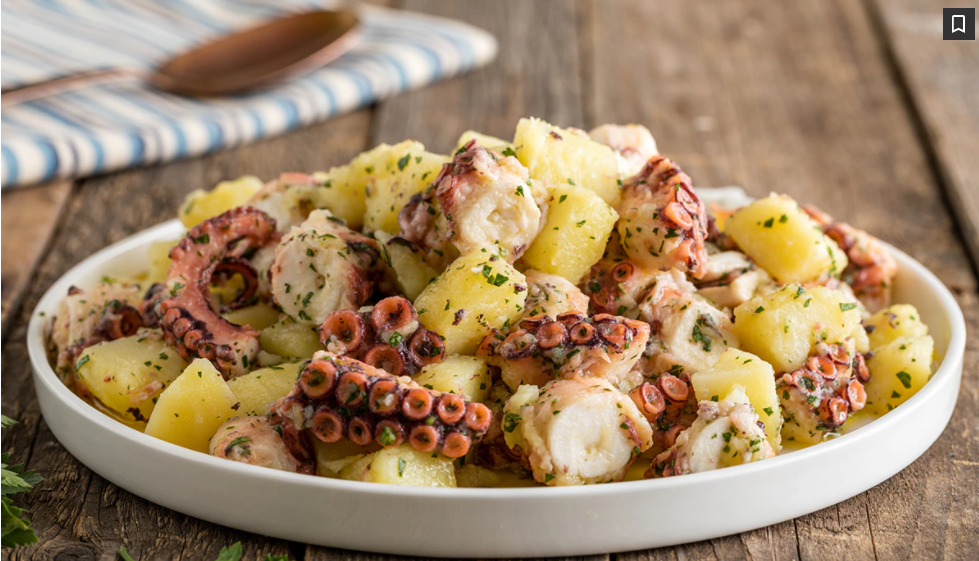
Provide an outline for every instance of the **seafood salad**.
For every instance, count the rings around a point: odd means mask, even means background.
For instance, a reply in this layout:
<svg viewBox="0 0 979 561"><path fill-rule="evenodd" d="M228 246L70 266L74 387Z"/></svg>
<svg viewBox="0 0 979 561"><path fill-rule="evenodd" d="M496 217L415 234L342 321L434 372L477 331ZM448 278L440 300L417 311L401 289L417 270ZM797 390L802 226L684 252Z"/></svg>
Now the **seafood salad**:
<svg viewBox="0 0 979 561"><path fill-rule="evenodd" d="M432 487L568 486L676 476L756 462L837 436L863 417L882 416L921 389L932 374L933 342L915 307L890 301L897 264L880 240L821 211L775 193L733 210L705 204L688 174L660 151L650 131L640 125L604 125L589 132L521 118L512 141L466 131L451 155L433 154L417 141L381 145L326 173L286 173L266 183L249 176L189 194L178 214L187 232L182 238L148 245L148 269L69 291L48 326L49 358L67 385L96 409L152 437L231 461L309 475L369 482Z"/></svg>

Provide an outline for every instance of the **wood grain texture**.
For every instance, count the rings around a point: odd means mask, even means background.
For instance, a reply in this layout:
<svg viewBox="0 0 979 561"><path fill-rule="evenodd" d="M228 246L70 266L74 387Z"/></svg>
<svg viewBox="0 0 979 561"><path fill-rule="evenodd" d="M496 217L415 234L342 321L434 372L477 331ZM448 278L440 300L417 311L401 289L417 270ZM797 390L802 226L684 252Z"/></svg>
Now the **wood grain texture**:
<svg viewBox="0 0 979 561"><path fill-rule="evenodd" d="M54 232L71 189L71 182L58 182L30 188L5 191L2 196L2 237L9 242L2 244L2 301L0 315L4 337L7 333L9 310L16 308L24 293L38 260L43 254Z"/></svg>
<svg viewBox="0 0 979 561"><path fill-rule="evenodd" d="M975 157L979 139L979 48L975 41L943 41L943 7L962 7L937 0L865 0L882 29L881 34L890 53L897 78L909 97L922 134L927 137L927 144L953 209L956 213L967 248L971 251L974 265L979 269L979 159Z"/></svg>
<svg viewBox="0 0 979 561"><path fill-rule="evenodd" d="M374 137L377 142L396 142L410 137L421 141L432 151L449 152L462 132L469 129L508 139L512 139L518 118L534 116L560 124L571 125L582 123L584 102L581 75L578 3L573 0L550 0L546 2L511 0L488 2L444 2L437 0L407 0L404 7L411 10L432 13L469 22L494 34L500 45L499 55L494 62L465 76L431 85L423 89L412 91L384 103L379 107L374 125Z"/></svg>
<svg viewBox="0 0 979 561"><path fill-rule="evenodd" d="M820 207L899 246L934 271L957 294L974 333L977 312L975 280L914 123L896 84L868 13L860 3L806 0L788 3L740 1L714 4L710 11L691 3L596 3L590 8L594 59L589 112L596 122L638 122L650 125L663 154L675 159L693 177L695 185L740 184L756 197L777 190ZM977 519L979 412L976 342L973 336L967 358L963 388L952 422L936 445L904 472L856 498L788 523L741 535L671 548L666 552L623 554L616 558L629 561L672 555L676 558L831 559L971 558L979 548L976 524L962 521ZM670 22L651 31L650 22Z"/></svg>

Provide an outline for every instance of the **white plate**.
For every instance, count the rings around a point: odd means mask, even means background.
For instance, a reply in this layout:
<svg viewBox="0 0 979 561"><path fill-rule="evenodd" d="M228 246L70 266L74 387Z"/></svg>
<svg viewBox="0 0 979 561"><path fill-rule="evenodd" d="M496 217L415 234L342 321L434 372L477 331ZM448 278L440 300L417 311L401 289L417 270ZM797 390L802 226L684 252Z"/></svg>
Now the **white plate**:
<svg viewBox="0 0 979 561"><path fill-rule="evenodd" d="M893 476L925 452L943 431L955 406L962 370L966 331L962 314L951 294L934 275L904 253L892 249L901 269L895 283L895 301L914 304L931 330L942 363L930 382L907 402L885 416L839 438L761 462L704 473L662 479L570 488L456 489L413 488L336 480L288 473L233 462L190 451L132 430L93 409L62 384L46 360L43 341L44 326L71 285L93 286L103 275L136 271L147 265L146 247L151 241L175 239L184 232L175 220L130 237L89 257L58 280L39 302L29 325L28 341L39 404L50 430L77 459L108 480L150 501L199 518L243 530L301 542L377 552L446 557L561 556L636 550L714 538L770 525L830 506L860 493Z"/></svg>

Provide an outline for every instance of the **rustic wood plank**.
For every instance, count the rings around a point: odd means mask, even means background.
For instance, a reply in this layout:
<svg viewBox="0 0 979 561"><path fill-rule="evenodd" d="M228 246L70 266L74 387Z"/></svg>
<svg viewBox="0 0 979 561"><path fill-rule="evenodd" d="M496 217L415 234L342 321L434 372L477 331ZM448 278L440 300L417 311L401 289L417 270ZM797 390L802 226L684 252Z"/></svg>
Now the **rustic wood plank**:
<svg viewBox="0 0 979 561"><path fill-rule="evenodd" d="M974 265L979 269L979 161L974 157L979 143L979 69L979 48L972 41L943 41L943 19L942 8L951 6L938 0L866 0L880 26L899 81L912 102L921 134L925 136L933 159L952 207L958 217L959 225L967 247L971 252Z"/></svg>
<svg viewBox="0 0 979 561"><path fill-rule="evenodd" d="M243 540L247 558L262 558L268 553L302 555L303 547L233 530L205 522L159 507L112 485L80 464L58 444L41 420L30 376L26 347L26 320L43 291L71 266L98 249L156 223L172 218L185 193L197 188L208 188L220 179L248 174L269 178L286 169L313 170L340 164L366 148L371 116L367 109L285 136L215 155L83 181L68 203L62 225L37 272L3 350L2 405L4 413L20 420L22 425L4 431L2 448L47 478L34 492L19 501L28 509L41 543L11 552L10 559L50 559L62 554L71 559L112 559L121 544L140 559L214 559L222 547Z"/></svg>
<svg viewBox="0 0 979 561"><path fill-rule="evenodd" d="M2 294L0 308L0 322L5 337L11 311L16 309L25 292L34 269L42 255L55 230L71 189L71 181L62 181L30 188L21 188L5 191L2 196L3 215L2 226L2 254L0 258L2 265Z"/></svg>
<svg viewBox="0 0 979 561"><path fill-rule="evenodd" d="M535 116L560 124L572 125L583 121L583 96L580 77L578 26L578 5L572 0L554 0L542 3L511 0L492 2L441 2L437 0L408 0L403 7L414 11L427 12L468 22L494 34L500 46L498 57L494 62L463 77L437 83L387 101L379 107L374 125L375 142L396 142L409 138L417 139L434 151L447 152L453 148L460 134L468 128L507 139L513 138L517 120L522 117Z"/></svg>
<svg viewBox="0 0 979 561"><path fill-rule="evenodd" d="M957 293L968 318L976 312L976 282L920 140L876 38L872 22L860 3L807 1L771 4L747 0L712 5L710 11L689 3L600 3L590 7L594 59L589 113L595 122L638 122L650 125L663 153L677 160L700 185L742 184L755 196L776 190L810 202L899 246L926 265ZM678 558L846 559L929 557L965 559L976 550L977 423L976 342L972 339L959 403L950 426L935 446L907 470L869 492L828 509L767 529L767 540L755 532L667 549ZM617 556L624 560L649 558L649 552Z"/></svg>

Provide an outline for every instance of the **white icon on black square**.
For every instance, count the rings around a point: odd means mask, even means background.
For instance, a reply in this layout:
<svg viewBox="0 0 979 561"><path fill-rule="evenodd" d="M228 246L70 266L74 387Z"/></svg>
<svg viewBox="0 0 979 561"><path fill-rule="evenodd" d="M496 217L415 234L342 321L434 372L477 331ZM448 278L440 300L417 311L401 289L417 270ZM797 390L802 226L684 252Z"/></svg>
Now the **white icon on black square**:
<svg viewBox="0 0 979 561"><path fill-rule="evenodd" d="M943 40L975 40L975 8L943 8Z"/></svg>

